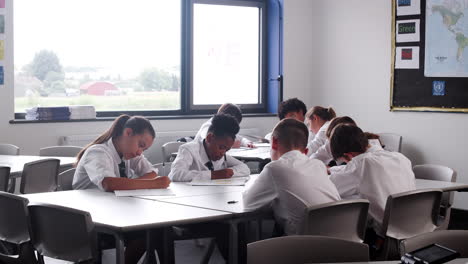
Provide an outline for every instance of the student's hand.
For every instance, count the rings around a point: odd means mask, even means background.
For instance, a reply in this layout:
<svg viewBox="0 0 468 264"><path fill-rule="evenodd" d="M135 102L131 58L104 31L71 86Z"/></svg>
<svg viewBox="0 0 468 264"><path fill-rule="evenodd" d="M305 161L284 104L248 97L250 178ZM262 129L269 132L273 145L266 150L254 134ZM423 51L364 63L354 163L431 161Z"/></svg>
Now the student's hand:
<svg viewBox="0 0 468 264"><path fill-rule="evenodd" d="M330 166L326 166L328 176L329 175L331 175L330 168Z"/></svg>
<svg viewBox="0 0 468 264"><path fill-rule="evenodd" d="M234 173L232 169L221 169L223 170L213 171L212 171L211 175L211 179L221 179L230 178L232 177Z"/></svg>
<svg viewBox="0 0 468 264"><path fill-rule="evenodd" d="M167 188L171 182L169 178L170 177L164 176L159 176L155 178L154 178L155 188L162 189Z"/></svg>
<svg viewBox="0 0 468 264"><path fill-rule="evenodd" d="M235 140L233 146L232 144L232 148L240 148L241 146L241 142L239 140Z"/></svg>
<svg viewBox="0 0 468 264"><path fill-rule="evenodd" d="M249 142L247 145L248 148L256 148L254 144L252 143L254 142Z"/></svg>

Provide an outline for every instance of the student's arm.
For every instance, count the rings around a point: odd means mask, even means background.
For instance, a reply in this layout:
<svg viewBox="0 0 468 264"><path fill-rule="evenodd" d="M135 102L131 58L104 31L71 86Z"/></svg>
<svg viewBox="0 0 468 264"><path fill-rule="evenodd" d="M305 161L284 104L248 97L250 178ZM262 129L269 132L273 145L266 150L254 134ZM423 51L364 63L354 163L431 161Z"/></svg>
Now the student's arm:
<svg viewBox="0 0 468 264"><path fill-rule="evenodd" d="M161 177L162 176L154 178L148 179L141 179L141 177L137 179L133 179L112 177L105 177L102 182L102 186L105 191L125 190L148 189L160 189L169 187L170 182L169 178L165 176Z"/></svg>
<svg viewBox="0 0 468 264"><path fill-rule="evenodd" d="M120 175L114 175L113 159L110 154L101 149L95 148L93 149L88 149L87 153L80 162L82 162L87 174L91 181L103 191L123 190L136 189L165 188L169 185L170 181L167 177L159 177L154 179L140 180L134 179L120 178Z"/></svg>
<svg viewBox="0 0 468 264"><path fill-rule="evenodd" d="M310 153L310 155L314 153L323 145L324 145L326 140L327 140L326 135L326 130L322 130L322 128L308 144L307 146L308 150L308 153Z"/></svg>
<svg viewBox="0 0 468 264"><path fill-rule="evenodd" d="M148 161L144 155L140 155L130 160L130 168L134 171L136 180L137 179L151 179L156 178L157 174L151 163Z"/></svg>
<svg viewBox="0 0 468 264"><path fill-rule="evenodd" d="M241 176L249 176L250 174L250 170L246 164L240 161L229 155L226 155L226 161L227 167L228 169L232 169L233 173L232 177Z"/></svg>
<svg viewBox="0 0 468 264"><path fill-rule="evenodd" d="M259 176L243 193L243 201L245 210L252 211L263 207L270 204L277 196L277 192L276 187L273 180L271 176L271 170L267 165Z"/></svg>
<svg viewBox="0 0 468 264"><path fill-rule="evenodd" d="M237 135L235 139L240 141L240 145L241 147L245 147L254 148L255 147L252 142L253 141L251 141L244 137Z"/></svg>
<svg viewBox="0 0 468 264"><path fill-rule="evenodd" d="M340 195L343 199L350 198L353 196L358 195L359 186L361 181L361 173L362 167L360 163L351 161L346 165L340 166L336 166L329 169L331 174L330 179L335 185Z"/></svg>
<svg viewBox="0 0 468 264"><path fill-rule="evenodd" d="M194 179L203 179L207 180L211 179L211 171L207 170L202 171L198 170L189 170L194 160L192 155L187 148L181 147L180 146L178 154L176 158L172 164L171 170L169 174L170 179L175 182L188 182Z"/></svg>
<svg viewBox="0 0 468 264"><path fill-rule="evenodd" d="M326 140L325 144L320 147L317 151L310 156L310 159L317 159L322 161L325 165L329 164L330 161L333 160L333 157L331 153L331 149L330 144L328 140Z"/></svg>

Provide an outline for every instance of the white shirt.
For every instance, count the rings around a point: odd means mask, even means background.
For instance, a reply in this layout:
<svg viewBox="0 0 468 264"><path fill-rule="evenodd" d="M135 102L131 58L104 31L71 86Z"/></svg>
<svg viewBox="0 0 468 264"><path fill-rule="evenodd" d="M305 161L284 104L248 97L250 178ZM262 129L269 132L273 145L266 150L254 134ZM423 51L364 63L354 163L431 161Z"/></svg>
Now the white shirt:
<svg viewBox="0 0 468 264"><path fill-rule="evenodd" d="M355 157L346 165L342 166L338 166L330 168L331 175L330 179L336 186L340 194L343 199L356 198L361 198L368 199L370 203L369 214L374 221L371 223L376 231L379 232L383 219L387 199L389 195L408 191L415 190L415 178L411 163L402 153L385 151L379 145L371 145L366 152Z"/></svg>
<svg viewBox="0 0 468 264"><path fill-rule="evenodd" d="M210 161L203 145L203 141L195 141L195 140L179 147L178 153L176 158L172 164L169 176L170 179L175 182L186 182L194 179L201 180L207 180L211 179L211 172L205 164ZM233 177L240 176L250 176L250 170L247 165L236 159L226 154L225 157L216 161L212 161L214 171L228 168L233 170L234 174Z"/></svg>
<svg viewBox="0 0 468 264"><path fill-rule="evenodd" d="M116 150L111 138L105 143L93 145L87 149L78 164L74 176L72 185L74 189L99 189L104 190L102 186L102 182L105 177L120 177L119 168L119 164L122 160ZM128 178L137 178L153 171L152 164L142 155L141 155L129 160L124 160L126 167L126 174Z"/></svg>
<svg viewBox="0 0 468 264"><path fill-rule="evenodd" d="M295 150L283 154L278 160L273 161L266 165L261 173L258 177L243 193L243 201L246 210L255 210L268 205L272 205L275 216L279 223L283 225L286 234L291 235L297 233L297 228L304 216L304 207L292 206L294 202L285 192L287 191L295 195L304 201L309 206L321 204L340 200L339 194L335 186L329 179L325 165L321 162L317 160L312 160L299 151Z"/></svg>
<svg viewBox="0 0 468 264"><path fill-rule="evenodd" d="M210 118L209 120L202 124L202 125L196 135L194 140L197 141L201 141L206 138L206 136L208 132L208 130L212 123L212 119L214 118ZM252 143L251 141L241 136L237 135L236 136L236 141L239 141L242 147L248 147L248 145Z"/></svg>
<svg viewBox="0 0 468 264"><path fill-rule="evenodd" d="M307 146L308 150L308 154L309 156L316 152L320 147L324 145L327 140L326 132L330 123L330 121L328 121L324 123L319 130L315 135L312 140L309 141Z"/></svg>
<svg viewBox="0 0 468 264"><path fill-rule="evenodd" d="M317 159L322 161L326 165L328 165L333 159L333 154L332 156L330 141L327 139L324 145L321 146L316 152L311 155L310 156L311 159ZM381 146L379 140L377 139L369 139L369 144L372 145Z"/></svg>

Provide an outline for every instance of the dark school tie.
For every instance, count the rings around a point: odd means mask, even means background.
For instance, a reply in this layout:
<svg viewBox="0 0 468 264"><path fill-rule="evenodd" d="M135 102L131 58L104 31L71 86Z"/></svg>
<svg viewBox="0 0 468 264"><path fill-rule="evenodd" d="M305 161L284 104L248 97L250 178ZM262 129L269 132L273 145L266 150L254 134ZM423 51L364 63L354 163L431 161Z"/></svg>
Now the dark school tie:
<svg viewBox="0 0 468 264"><path fill-rule="evenodd" d="M214 171L214 167L212 161L207 161L209 162L205 163L205 165L210 171Z"/></svg>
<svg viewBox="0 0 468 264"><path fill-rule="evenodd" d="M120 177L125 178L127 178L126 172L126 168L125 163L123 160L119 165L119 171Z"/></svg>

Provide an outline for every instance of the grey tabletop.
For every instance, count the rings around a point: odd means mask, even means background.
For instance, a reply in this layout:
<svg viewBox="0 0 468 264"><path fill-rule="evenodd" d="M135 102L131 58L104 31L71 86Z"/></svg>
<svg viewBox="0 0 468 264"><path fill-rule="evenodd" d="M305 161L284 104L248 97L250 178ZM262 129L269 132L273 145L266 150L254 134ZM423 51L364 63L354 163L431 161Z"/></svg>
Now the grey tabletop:
<svg viewBox="0 0 468 264"><path fill-rule="evenodd" d="M12 177L19 177L23 169L25 163L46 159L52 158L60 160L60 166L71 166L75 163L76 159L75 157L52 157L40 156L18 155L0 155L0 166L7 166L11 168L10 171Z"/></svg>
<svg viewBox="0 0 468 264"><path fill-rule="evenodd" d="M468 184L464 183L452 182L439 181L420 179L416 179L416 189L423 189L434 188L441 189L444 191L468 191Z"/></svg>
<svg viewBox="0 0 468 264"><path fill-rule="evenodd" d="M175 195L163 196L136 196L139 198L154 200L162 200L178 198L183 197L188 197L215 194L233 192L241 192L244 190L244 186L192 186L185 182L171 182L169 189L171 189Z"/></svg>
<svg viewBox="0 0 468 264"><path fill-rule="evenodd" d="M181 197L170 199L160 200L164 202L188 206L209 209L224 212L236 214L240 214L249 213L249 211L244 209L242 197L242 192L238 191L239 192L233 192L217 193L197 196Z"/></svg>
<svg viewBox="0 0 468 264"><path fill-rule="evenodd" d="M102 227L106 227L116 231L127 232L125 231L142 230L173 225L188 224L196 222L209 221L229 218L230 214L226 212L205 209L197 207L190 207L177 204L127 197L117 197L112 193L103 192L99 190L77 190L73 191L68 191L22 195L30 200L30 204L39 203L48 203L86 211L90 213L94 223Z"/></svg>
<svg viewBox="0 0 468 264"><path fill-rule="evenodd" d="M262 146L261 147L253 148L238 148L230 150L226 153L238 159L245 160L250 160L263 161L268 160L271 158L270 153L270 147Z"/></svg>

